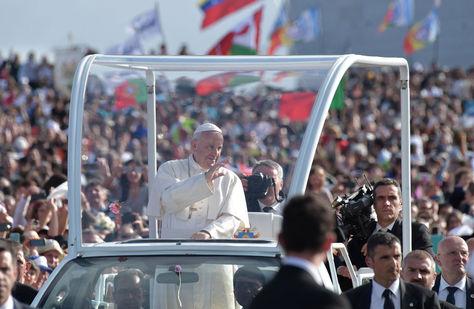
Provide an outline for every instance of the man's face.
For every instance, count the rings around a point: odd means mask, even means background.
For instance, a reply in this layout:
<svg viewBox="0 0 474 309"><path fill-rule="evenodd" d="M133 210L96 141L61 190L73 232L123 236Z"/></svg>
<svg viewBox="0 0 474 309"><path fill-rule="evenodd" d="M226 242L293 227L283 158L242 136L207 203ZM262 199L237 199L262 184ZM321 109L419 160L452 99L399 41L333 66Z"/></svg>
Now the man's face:
<svg viewBox="0 0 474 309"><path fill-rule="evenodd" d="M429 200L420 200L418 204L419 214L418 212L418 217L429 221L433 219L434 211L433 203Z"/></svg>
<svg viewBox="0 0 474 309"><path fill-rule="evenodd" d="M466 273L465 266L468 260L468 249L467 245L463 239L458 237L449 237L443 241L440 245L438 249L437 260L440 267L443 273L448 273L452 275L456 275L460 277Z"/></svg>
<svg viewBox="0 0 474 309"><path fill-rule="evenodd" d="M123 277L115 282L114 291L114 300L116 305L118 309L128 309L141 308L143 300L143 293L141 285L141 281L139 277L135 275Z"/></svg>
<svg viewBox="0 0 474 309"><path fill-rule="evenodd" d="M401 210L401 200L399 195L398 188L394 185L386 185L377 187L374 193L375 199L374 203L374 207L377 217L377 221L381 224L388 225L397 219L398 215Z"/></svg>
<svg viewBox="0 0 474 309"><path fill-rule="evenodd" d="M381 245L377 246L374 251L373 256L367 256L366 259L367 265L373 269L374 273L374 278L377 282L387 288L392 283L399 277L401 269L401 249L399 244L396 243L391 246Z"/></svg>
<svg viewBox="0 0 474 309"><path fill-rule="evenodd" d="M209 131L207 132L202 132L199 138L192 141L192 150L194 159L203 169L208 169L214 165L218 160L220 156L222 150L223 144L223 138L222 134L218 132Z"/></svg>
<svg viewBox="0 0 474 309"><path fill-rule="evenodd" d="M87 198L89 202L92 207L100 207L104 203L107 198L106 193L103 187L99 185L96 185L89 188L88 187L87 194Z"/></svg>
<svg viewBox="0 0 474 309"><path fill-rule="evenodd" d="M436 278L436 274L434 270L434 266L429 258L409 258L404 260L404 266L401 275L404 280L411 283L417 284L421 286L431 290L434 284Z"/></svg>
<svg viewBox="0 0 474 309"><path fill-rule="evenodd" d="M17 277L16 262L13 258L10 252L4 251L0 253L0 304L3 305L8 298L11 293L12 288L15 282Z"/></svg>
<svg viewBox="0 0 474 309"><path fill-rule="evenodd" d="M324 186L325 182L326 175L324 170L321 168L316 168L313 173L310 174L309 178L309 182L312 187L318 189L318 190L322 188Z"/></svg>
<svg viewBox="0 0 474 309"><path fill-rule="evenodd" d="M259 166L258 166L253 169L253 174L257 174L261 173L266 176L273 178L277 192L276 191L276 196L278 196L278 194L281 190L283 186L283 182L278 176L278 171L275 169L271 167L263 165ZM273 187L274 186L270 186L267 191L267 193L264 198L259 200L264 204L268 206L274 204L276 202L275 195L275 191Z"/></svg>
<svg viewBox="0 0 474 309"><path fill-rule="evenodd" d="M23 282L25 278L26 272L26 262L24 256L24 254L22 250L19 250L17 254L16 260L17 266L17 279L19 282Z"/></svg>

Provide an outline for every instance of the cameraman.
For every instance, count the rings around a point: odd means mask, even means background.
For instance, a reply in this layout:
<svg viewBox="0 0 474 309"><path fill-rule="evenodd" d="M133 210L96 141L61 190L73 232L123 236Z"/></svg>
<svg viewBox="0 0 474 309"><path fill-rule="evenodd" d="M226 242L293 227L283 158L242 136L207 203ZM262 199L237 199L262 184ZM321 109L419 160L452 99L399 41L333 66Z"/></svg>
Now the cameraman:
<svg viewBox="0 0 474 309"><path fill-rule="evenodd" d="M243 178L241 178L246 197L248 212L267 212L281 215L283 210L282 208L284 203L284 193L282 192L283 184L283 169L278 163L272 160L263 160L256 163L252 170L252 176ZM263 177L253 177L259 175Z"/></svg>
<svg viewBox="0 0 474 309"><path fill-rule="evenodd" d="M401 191L399 184L395 179L385 178L374 184L374 209L377 217L377 221L371 221L368 227L370 234L380 231L385 232L390 232L402 240L402 220L398 217L402 208ZM412 250L418 249L425 250L433 256L434 254L430 235L425 225L416 222L412 222ZM367 252L366 245L367 239L353 235L347 246L348 252L352 262L357 268L366 267L365 258ZM347 275L347 269L339 267L338 272L342 275Z"/></svg>

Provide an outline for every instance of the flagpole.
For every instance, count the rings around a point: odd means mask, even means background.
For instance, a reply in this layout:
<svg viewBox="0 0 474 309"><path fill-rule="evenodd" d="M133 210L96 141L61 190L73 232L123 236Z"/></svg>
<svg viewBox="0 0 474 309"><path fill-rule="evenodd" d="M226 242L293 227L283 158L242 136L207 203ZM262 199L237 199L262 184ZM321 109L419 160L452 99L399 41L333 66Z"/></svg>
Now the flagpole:
<svg viewBox="0 0 474 309"><path fill-rule="evenodd" d="M432 62L437 65L438 64L439 56L439 32L436 36L435 42L433 44L433 57Z"/></svg>
<svg viewBox="0 0 474 309"><path fill-rule="evenodd" d="M159 14L160 10L159 9L158 1L156 1L155 4L155 10L158 20L158 24L160 28L160 32L162 39L162 40L161 44L165 44L166 48L167 52L168 51L168 47L166 45L166 41L163 29L161 22L161 18ZM160 46L158 46L158 50L160 50Z"/></svg>

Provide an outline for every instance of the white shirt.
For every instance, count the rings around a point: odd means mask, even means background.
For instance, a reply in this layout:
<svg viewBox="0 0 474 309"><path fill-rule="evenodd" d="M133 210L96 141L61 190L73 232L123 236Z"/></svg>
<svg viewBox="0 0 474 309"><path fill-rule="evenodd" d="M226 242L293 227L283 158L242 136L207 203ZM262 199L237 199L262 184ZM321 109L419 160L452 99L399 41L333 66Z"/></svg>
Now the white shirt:
<svg viewBox="0 0 474 309"><path fill-rule="evenodd" d="M283 206L285 201L278 203L280 202L276 202L273 204L268 206L264 204L259 201L258 202L258 203L260 207L262 212L265 212L262 210L266 207L271 207L275 210L276 214L281 215L282 215L283 210Z"/></svg>
<svg viewBox="0 0 474 309"><path fill-rule="evenodd" d="M10 295L6 302L0 306L0 309L14 309L14 304L13 297Z"/></svg>
<svg viewBox="0 0 474 309"><path fill-rule="evenodd" d="M213 180L213 186L209 186L205 178L205 171L194 160L191 155L187 159L168 161L161 165L154 180L147 209L147 215L161 219L161 238L190 238L192 234L201 230L207 230L213 238L231 238L239 227L248 227L249 223L244 192L241 182L237 175L228 169L222 168L224 175Z"/></svg>
<svg viewBox="0 0 474 309"><path fill-rule="evenodd" d="M374 280L372 280L372 287L371 302L370 309L377 309L384 308L385 299L382 295L386 288L379 284ZM398 278L388 287L392 293L390 297L394 305L394 309L400 309L401 305L400 286L400 282Z"/></svg>
<svg viewBox="0 0 474 309"><path fill-rule="evenodd" d="M454 295L455 299L455 306L459 308L466 308L466 276L464 276L461 280L457 282L454 286L458 288ZM450 286L444 279L442 275L441 277L438 295L440 300L446 301L449 292L446 288Z"/></svg>
<svg viewBox="0 0 474 309"><path fill-rule="evenodd" d="M307 271L318 284L334 292L334 288L331 279L327 270L323 262L318 266L316 266L312 263L307 260L292 256L288 256L283 259L282 264L297 267Z"/></svg>
<svg viewBox="0 0 474 309"><path fill-rule="evenodd" d="M378 232L383 229L386 232L391 231L395 223L395 222L394 220L391 224L384 228L382 228L379 224L378 222L376 225L376 229L375 227L374 233Z"/></svg>

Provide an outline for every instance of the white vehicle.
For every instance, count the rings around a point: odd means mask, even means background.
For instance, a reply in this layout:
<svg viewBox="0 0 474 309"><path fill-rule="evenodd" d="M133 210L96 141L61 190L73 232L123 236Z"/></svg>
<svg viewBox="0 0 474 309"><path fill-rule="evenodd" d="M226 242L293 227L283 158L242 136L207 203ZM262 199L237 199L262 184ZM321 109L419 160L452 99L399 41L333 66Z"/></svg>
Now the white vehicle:
<svg viewBox="0 0 474 309"><path fill-rule="evenodd" d="M278 215L260 213L250 214L251 230L243 231L233 239L198 241L159 238L159 224L155 218L149 217L149 238L92 243L82 228L84 222L81 199L81 187L94 180L100 182L101 167L97 165L97 158L105 157L111 166L133 159L148 164L140 167L145 179L154 179L158 163L186 153L191 131L196 122L211 121L221 125L226 133L223 155L233 160L232 166L237 168L239 159L247 160L253 153L249 149L259 153L254 158L269 158L273 155L285 169L285 190L288 197L304 193L310 170L333 98L344 75L352 70L380 70L389 67L399 71L400 81L402 172L402 193L403 205L410 205L409 76L407 61L401 58L386 58L355 55L327 56L250 56L228 57L193 56L180 57L164 56L124 56L90 55L82 60L76 71L71 98L68 135L68 166L69 244L68 254L54 271L31 305L43 308L114 308L114 277L124 269L139 269L144 275L143 291L137 299L143 308L240 308L239 300L234 294L233 275L241 267L256 270L267 281L278 269L282 252L275 241L281 219ZM308 118L290 123L285 117L291 118L291 111L303 108L290 105L290 114L278 108L282 94L307 94L311 99ZM242 138L248 124L260 117L264 120L249 139ZM403 232L403 251L405 255L410 249L411 230ZM351 269L354 285L358 285L366 273L358 275ZM410 207L403 207L404 222L410 222ZM329 281L325 267L322 271L322 281ZM275 144L282 136L287 138L284 145ZM340 292L338 282L333 281L333 290ZM288 100L289 104L297 104L296 100ZM331 262L331 271L335 276L335 270ZM403 224L409 229L411 224Z"/></svg>

